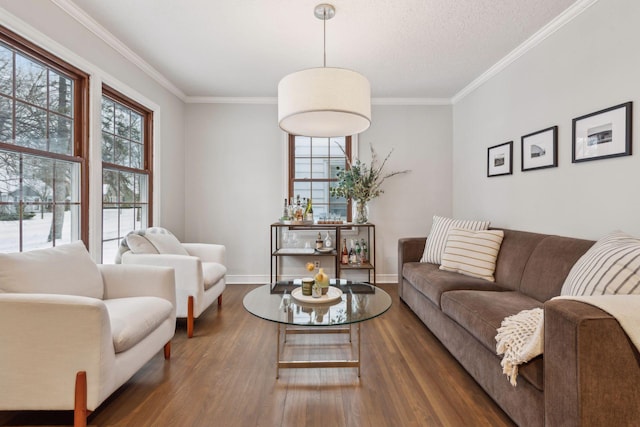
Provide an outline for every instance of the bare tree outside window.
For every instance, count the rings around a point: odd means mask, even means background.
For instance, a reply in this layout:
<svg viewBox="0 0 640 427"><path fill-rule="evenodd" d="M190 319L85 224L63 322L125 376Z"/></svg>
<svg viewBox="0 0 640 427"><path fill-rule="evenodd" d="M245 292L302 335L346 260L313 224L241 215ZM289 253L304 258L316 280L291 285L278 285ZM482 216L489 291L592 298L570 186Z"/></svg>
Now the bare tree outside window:
<svg viewBox="0 0 640 427"><path fill-rule="evenodd" d="M151 134L152 112L106 86L103 90L101 114L102 125L103 195L102 218L102 259L104 263L113 263L122 238L131 231L151 226L151 212L150 208L151 192Z"/></svg>
<svg viewBox="0 0 640 427"><path fill-rule="evenodd" d="M85 92L87 75L74 69L68 74L62 69L73 68L64 63L51 62L51 55L43 55L37 47L23 45L17 36L0 27L0 252L20 251L57 245L79 239L87 235L82 213L83 178L87 173L82 171L84 140L83 124L76 117L84 107L75 91L80 90L79 95ZM79 128L82 135L77 134Z"/></svg>

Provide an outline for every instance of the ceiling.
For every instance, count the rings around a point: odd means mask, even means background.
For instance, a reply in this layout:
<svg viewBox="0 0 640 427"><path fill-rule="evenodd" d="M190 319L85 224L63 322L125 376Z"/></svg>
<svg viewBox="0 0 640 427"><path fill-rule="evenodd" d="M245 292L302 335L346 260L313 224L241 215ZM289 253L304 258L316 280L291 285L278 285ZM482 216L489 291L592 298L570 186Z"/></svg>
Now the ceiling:
<svg viewBox="0 0 640 427"><path fill-rule="evenodd" d="M141 62L183 98L202 97L276 97L278 81L288 73L323 65L323 23L312 14L319 0L52 0L114 45L119 41ZM332 0L337 15L326 23L326 66L354 69L369 78L374 98L450 99L580 0Z"/></svg>

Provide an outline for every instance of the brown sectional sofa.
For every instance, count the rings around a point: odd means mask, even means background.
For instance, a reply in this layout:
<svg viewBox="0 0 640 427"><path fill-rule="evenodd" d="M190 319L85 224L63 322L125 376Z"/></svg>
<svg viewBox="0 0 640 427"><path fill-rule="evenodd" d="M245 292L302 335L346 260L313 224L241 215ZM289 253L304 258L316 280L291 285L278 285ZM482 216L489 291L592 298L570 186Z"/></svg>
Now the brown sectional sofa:
<svg viewBox="0 0 640 427"><path fill-rule="evenodd" d="M594 241L504 229L504 237L496 264L495 283L438 269L438 265L419 262L427 238L403 238L398 242L399 272L399 293L401 300L405 302L477 382L519 426L640 426L640 355L614 318L596 307L575 301L563 300L547 301L559 294L564 281L574 263L593 245ZM505 317L534 307L545 307L545 353L520 367L516 388L510 384L500 365L501 356L496 355L495 332Z"/></svg>

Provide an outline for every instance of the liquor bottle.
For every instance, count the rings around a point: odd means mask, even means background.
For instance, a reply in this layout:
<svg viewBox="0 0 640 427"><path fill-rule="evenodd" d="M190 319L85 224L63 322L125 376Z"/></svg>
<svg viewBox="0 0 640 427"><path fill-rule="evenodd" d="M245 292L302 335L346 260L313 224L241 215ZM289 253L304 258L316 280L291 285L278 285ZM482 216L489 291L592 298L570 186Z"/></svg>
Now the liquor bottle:
<svg viewBox="0 0 640 427"><path fill-rule="evenodd" d="M354 250L354 243L352 239L351 241L351 246L349 252L349 264L355 264L356 262L356 256Z"/></svg>
<svg viewBox="0 0 640 427"><path fill-rule="evenodd" d="M318 250L323 248L324 244L320 233L319 231L315 242L315 249Z"/></svg>
<svg viewBox="0 0 640 427"><path fill-rule="evenodd" d="M289 218L288 205L287 198L284 199L284 204L283 211L282 220L288 220Z"/></svg>
<svg viewBox="0 0 640 427"><path fill-rule="evenodd" d="M342 247L341 260L340 259L341 264L345 265L349 263L349 256L347 250L346 239L347 238L343 239Z"/></svg>
<svg viewBox="0 0 640 427"><path fill-rule="evenodd" d="M294 218L295 220L299 221L303 220L304 217L300 199L300 195L298 194L296 198L296 204Z"/></svg>
<svg viewBox="0 0 640 427"><path fill-rule="evenodd" d="M305 220L313 222L313 210L311 198L307 198L307 203L305 211Z"/></svg>
<svg viewBox="0 0 640 427"><path fill-rule="evenodd" d="M368 249L366 243L364 239L361 240L362 252L362 263L368 263Z"/></svg>
<svg viewBox="0 0 640 427"><path fill-rule="evenodd" d="M361 248L360 244L358 240L356 240L355 245L355 263L359 265L361 264Z"/></svg>

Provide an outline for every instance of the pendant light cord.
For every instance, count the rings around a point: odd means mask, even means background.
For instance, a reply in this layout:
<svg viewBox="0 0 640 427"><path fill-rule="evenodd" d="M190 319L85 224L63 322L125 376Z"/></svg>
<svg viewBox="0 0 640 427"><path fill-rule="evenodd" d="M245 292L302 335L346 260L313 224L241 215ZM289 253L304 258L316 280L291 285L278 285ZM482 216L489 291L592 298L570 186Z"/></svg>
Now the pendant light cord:
<svg viewBox="0 0 640 427"><path fill-rule="evenodd" d="M326 68L326 27L327 15L327 11L326 8L323 12L323 67Z"/></svg>

